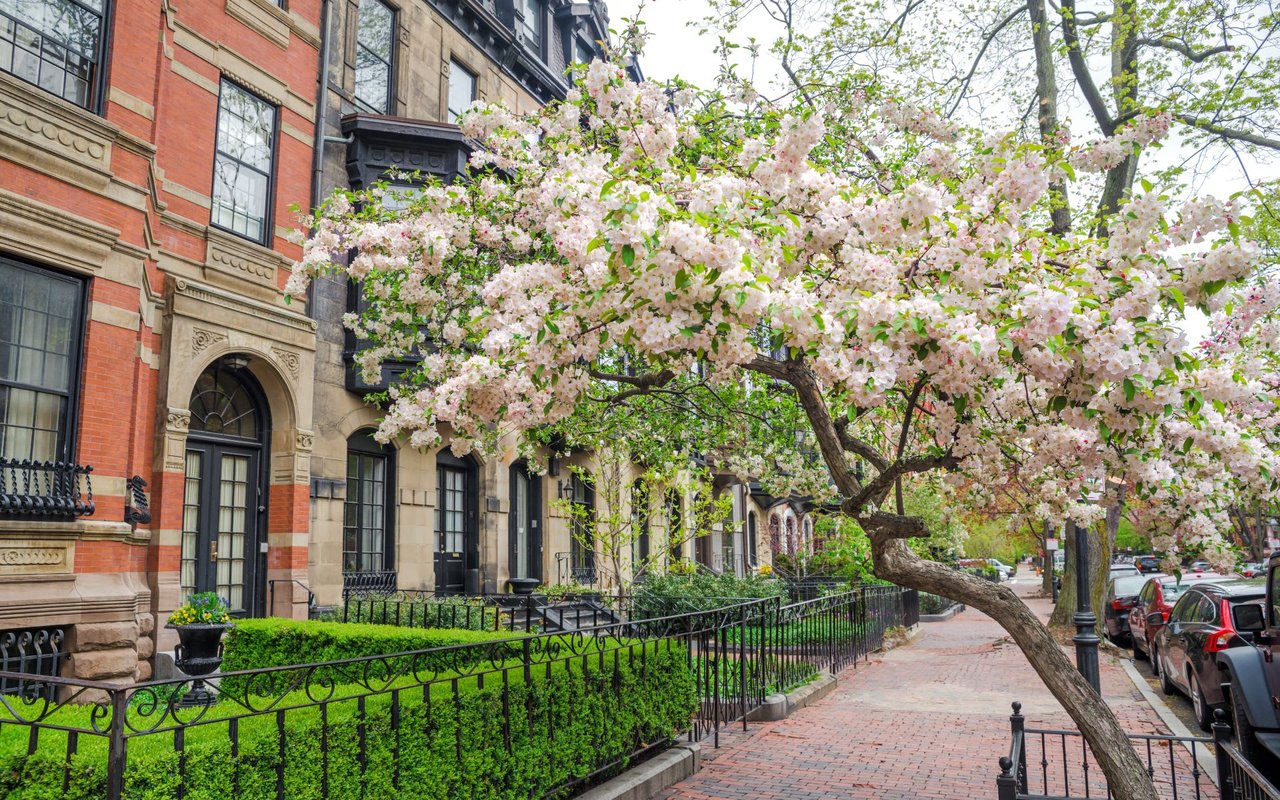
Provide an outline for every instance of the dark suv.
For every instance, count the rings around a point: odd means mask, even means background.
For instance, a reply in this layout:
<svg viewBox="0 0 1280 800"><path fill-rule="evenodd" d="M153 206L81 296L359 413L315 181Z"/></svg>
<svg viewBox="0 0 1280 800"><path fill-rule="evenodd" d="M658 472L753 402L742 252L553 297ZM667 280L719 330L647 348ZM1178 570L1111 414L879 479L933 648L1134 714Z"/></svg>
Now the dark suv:
<svg viewBox="0 0 1280 800"><path fill-rule="evenodd" d="M1134 564L1141 573L1146 574L1152 574L1160 572L1160 557L1153 555L1142 555L1135 558Z"/></svg>
<svg viewBox="0 0 1280 800"><path fill-rule="evenodd" d="M1264 609L1263 630L1254 636L1255 647L1229 649L1218 654L1219 678L1225 685L1226 702L1238 748L1242 755L1274 782L1280 771L1280 712L1274 698L1280 695L1280 638L1280 550L1268 558L1266 576L1266 599Z"/></svg>
<svg viewBox="0 0 1280 800"><path fill-rule="evenodd" d="M1262 631L1265 585L1262 581L1234 580L1217 583L1201 583L1186 590L1173 608L1167 622L1156 636L1161 688L1167 695L1179 690L1191 699L1197 722L1204 731L1210 730L1214 709L1224 705L1217 655L1230 648L1242 647L1250 649L1255 635Z"/></svg>

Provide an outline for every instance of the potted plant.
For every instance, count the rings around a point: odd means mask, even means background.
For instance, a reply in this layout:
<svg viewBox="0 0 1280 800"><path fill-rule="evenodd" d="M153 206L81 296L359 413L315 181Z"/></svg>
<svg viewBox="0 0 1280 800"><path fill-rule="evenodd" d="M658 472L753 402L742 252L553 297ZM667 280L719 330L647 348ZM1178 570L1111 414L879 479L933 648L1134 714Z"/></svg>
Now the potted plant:
<svg viewBox="0 0 1280 800"><path fill-rule="evenodd" d="M222 635L233 626L227 605L211 591L192 595L184 604L171 613L167 626L178 631L179 643L175 649L175 665L184 673L194 679L190 690L184 694L181 704L185 706L210 704L215 699L206 688L203 677L217 670L223 659Z"/></svg>

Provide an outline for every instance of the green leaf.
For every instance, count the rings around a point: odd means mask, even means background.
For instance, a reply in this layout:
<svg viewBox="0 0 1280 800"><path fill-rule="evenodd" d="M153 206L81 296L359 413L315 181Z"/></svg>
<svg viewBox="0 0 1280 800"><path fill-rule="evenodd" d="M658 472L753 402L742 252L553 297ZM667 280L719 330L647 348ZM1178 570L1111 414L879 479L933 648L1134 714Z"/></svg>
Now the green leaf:
<svg viewBox="0 0 1280 800"><path fill-rule="evenodd" d="M1136 394L1136 387L1130 378L1125 378L1123 381L1123 388L1126 399L1126 401L1132 403Z"/></svg>
<svg viewBox="0 0 1280 800"><path fill-rule="evenodd" d="M1049 410L1053 412L1061 412L1067 407L1068 401L1067 397L1059 395L1052 398L1049 404Z"/></svg>
<svg viewBox="0 0 1280 800"><path fill-rule="evenodd" d="M628 267L633 266L635 259L635 251L631 244L625 244L622 248L621 257L624 264Z"/></svg>

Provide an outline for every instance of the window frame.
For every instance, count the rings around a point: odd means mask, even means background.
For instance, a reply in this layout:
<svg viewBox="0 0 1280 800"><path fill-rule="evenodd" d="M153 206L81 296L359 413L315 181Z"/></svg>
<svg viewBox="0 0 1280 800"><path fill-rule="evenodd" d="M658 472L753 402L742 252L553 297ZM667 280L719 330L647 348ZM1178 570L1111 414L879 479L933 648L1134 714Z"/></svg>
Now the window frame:
<svg viewBox="0 0 1280 800"><path fill-rule="evenodd" d="M83 105L74 102L41 86L38 82L31 82L8 69L0 69L3 72L24 84L96 116L103 116L105 112L107 77L111 62L115 0L103 0L101 12L93 10L78 0L68 1L100 17L100 23L93 61L93 73L87 88L87 102Z"/></svg>
<svg viewBox="0 0 1280 800"><path fill-rule="evenodd" d="M448 80L445 87L445 112L446 122L456 125L461 113L455 116L452 107L452 97L454 66L471 77L471 88L470 99L467 104L467 108L479 98L479 72L473 69L464 61L451 52L449 60L450 69Z"/></svg>
<svg viewBox="0 0 1280 800"><path fill-rule="evenodd" d="M276 177L278 166L281 120L281 110L279 105L253 91L229 76L223 73L220 77L214 132L214 149L211 176L210 201L211 201L209 226L241 239L270 248L275 237L274 228ZM272 133L270 143L270 167L266 174L267 182L263 224L263 236L256 239L246 234L220 224L214 220L217 206L215 195L218 183L217 179L218 163L222 151L219 146L219 133L223 107L222 100L224 87L229 84L272 109ZM256 172L261 171L227 154L236 162Z"/></svg>
<svg viewBox="0 0 1280 800"><path fill-rule="evenodd" d="M346 439L346 496L343 501L343 532L342 573L346 575L368 572L390 572L396 570L396 487L397 465L395 448L377 443L368 429L360 429ZM346 507L352 500L353 492L358 491L352 482L351 459L352 454L360 456L378 457L384 460L384 482L382 502L383 516L382 566L377 569L347 569L346 526ZM357 560L366 551L360 548L362 528L357 525Z"/></svg>
<svg viewBox="0 0 1280 800"><path fill-rule="evenodd" d="M17 269L29 271L46 279L62 281L77 286L79 307L72 317L74 327L71 333L73 344L68 353L68 375L67 404L60 426L58 440L55 446L58 457L53 460L72 464L77 463L81 408L83 396L83 375L90 297L90 279L80 275L56 270L11 256L0 251L0 262ZM0 378L0 385L54 394L43 387Z"/></svg>
<svg viewBox="0 0 1280 800"><path fill-rule="evenodd" d="M356 81L352 94L353 102L358 112L394 116L396 112L396 72L398 61L397 35L399 28L400 9L383 0L360 0L360 4L357 8L354 42L356 60L353 70ZM386 102L386 110L379 111L371 107L361 99L358 93L358 80L359 72L358 63L359 51L362 46L360 39L359 15L365 7L365 3L375 3L384 7L391 15L390 42L390 60L386 62L388 72ZM381 62L381 57L375 56Z"/></svg>
<svg viewBox="0 0 1280 800"><path fill-rule="evenodd" d="M548 39L547 6L544 0L520 0L517 6L519 20L518 26L521 37L538 57L540 61L546 61L546 48ZM528 7L532 4L537 7L538 12L532 32L533 40L529 42L530 30L527 18Z"/></svg>

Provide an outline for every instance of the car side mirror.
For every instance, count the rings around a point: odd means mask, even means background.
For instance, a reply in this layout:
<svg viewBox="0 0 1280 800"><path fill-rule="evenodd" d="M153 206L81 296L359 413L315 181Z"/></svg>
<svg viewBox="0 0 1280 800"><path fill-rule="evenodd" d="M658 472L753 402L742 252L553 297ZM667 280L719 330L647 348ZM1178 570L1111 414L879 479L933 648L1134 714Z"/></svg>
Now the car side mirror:
<svg viewBox="0 0 1280 800"><path fill-rule="evenodd" d="M1159 626L1164 624L1164 620L1163 615L1159 612L1153 612L1145 616L1145 621L1148 626Z"/></svg>

